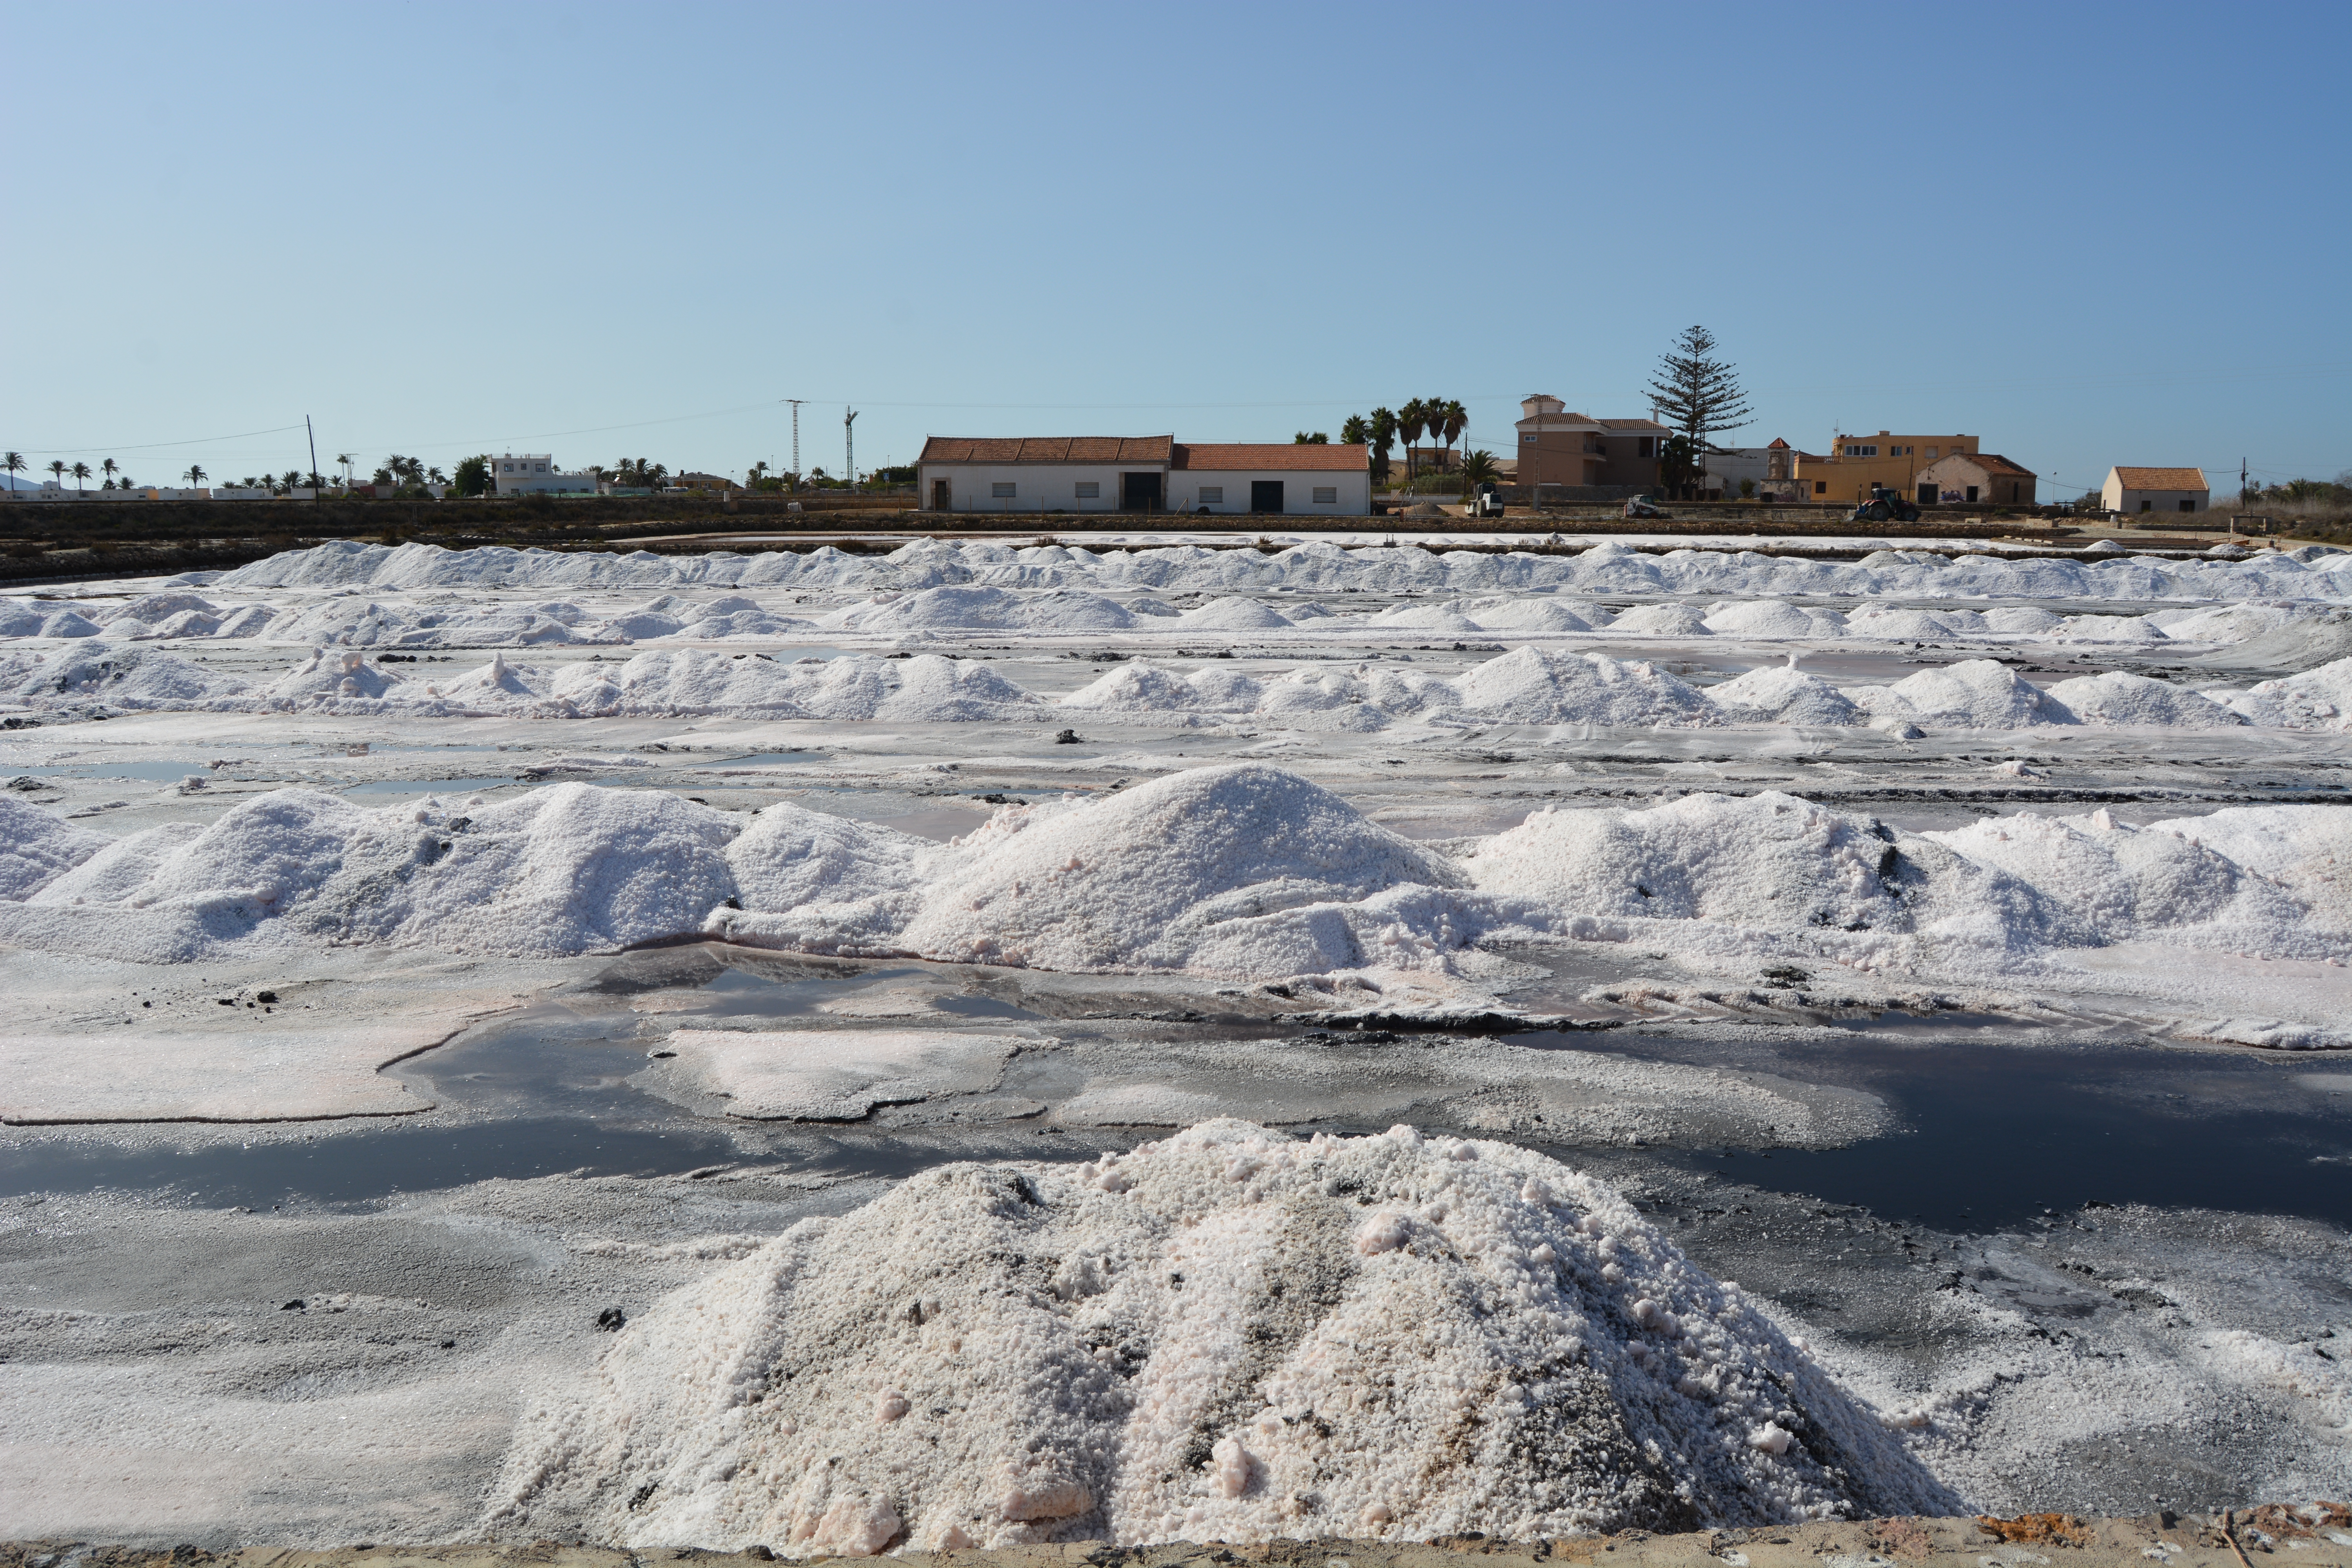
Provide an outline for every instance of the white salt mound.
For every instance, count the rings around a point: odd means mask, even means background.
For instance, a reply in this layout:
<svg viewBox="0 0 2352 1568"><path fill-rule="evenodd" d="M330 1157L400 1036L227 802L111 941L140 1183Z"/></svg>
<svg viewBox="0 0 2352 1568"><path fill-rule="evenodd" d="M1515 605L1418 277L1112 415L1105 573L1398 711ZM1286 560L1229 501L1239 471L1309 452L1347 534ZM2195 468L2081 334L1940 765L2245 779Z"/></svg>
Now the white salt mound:
<svg viewBox="0 0 2352 1568"><path fill-rule="evenodd" d="M73 826L39 808L6 795L0 795L0 899L22 900L105 848L111 842L106 836Z"/></svg>
<svg viewBox="0 0 2352 1568"><path fill-rule="evenodd" d="M1548 809L1535 813L1517 827L1480 842L1463 863L1476 888L1593 915L1724 922L1758 930L1874 931L1965 940L1994 946L2095 943L2099 938L2032 887L1996 868L1977 864L1924 837L1898 835L1873 818L1844 813L1769 790L1747 798L1700 793L1649 808Z"/></svg>
<svg viewBox="0 0 2352 1568"><path fill-rule="evenodd" d="M1258 601L1240 596L1227 596L1182 614L1180 620L1186 629L1223 630L1289 629L1293 624L1278 612Z"/></svg>
<svg viewBox="0 0 2352 1568"><path fill-rule="evenodd" d="M944 1165L845 1216L806 1220L739 1261L667 1297L623 1330L580 1394L542 1403L520 1426L485 1523L506 1539L582 1532L610 1546L767 1547L793 1558L1099 1540L1113 1543L1344 1537L1414 1541L1471 1531L1508 1539L1958 1510L1877 1415L1840 1386L1743 1293L1701 1272L1613 1190L1543 1156L1502 1143L1423 1138L1414 1131L1304 1141L1225 1120L1087 1164Z"/></svg>
<svg viewBox="0 0 2352 1568"><path fill-rule="evenodd" d="M2193 690L2151 678L2113 670L2095 676L2075 677L2054 684L2045 692L2045 700L2061 706L2083 723L2116 727L2147 726L2210 729L2245 725L2245 716Z"/></svg>
<svg viewBox="0 0 2352 1568"><path fill-rule="evenodd" d="M1843 726L1864 724L1868 716L1843 693L1825 681L1789 666L1759 668L1706 689L1705 696L1722 710L1728 722L1746 724L1784 724L1815 726Z"/></svg>
<svg viewBox="0 0 2352 1568"><path fill-rule="evenodd" d="M1018 808L1002 813L968 842L977 852L925 891L923 909L899 938L906 949L932 958L1066 970L1197 968L1254 973L1312 973L1381 962L1390 903L1416 892L1461 885L1450 863L1366 819L1336 795L1293 773L1256 763L1183 771L1084 806L1056 812Z"/></svg>

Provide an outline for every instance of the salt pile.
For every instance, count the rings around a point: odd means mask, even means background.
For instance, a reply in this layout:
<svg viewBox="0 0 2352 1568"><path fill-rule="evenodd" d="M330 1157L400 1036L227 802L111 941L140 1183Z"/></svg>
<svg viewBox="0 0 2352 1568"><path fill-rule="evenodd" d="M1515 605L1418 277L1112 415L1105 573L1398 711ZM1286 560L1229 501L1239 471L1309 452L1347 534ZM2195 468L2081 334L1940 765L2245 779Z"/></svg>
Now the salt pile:
<svg viewBox="0 0 2352 1568"><path fill-rule="evenodd" d="M2155 824L2143 830L2117 821L2104 808L2081 816L2049 818L2029 812L1922 836L2042 889L2111 942L2162 933L2167 939L2242 950L2252 945L2269 954L2322 957L2343 947L2343 940L2305 928L2314 914L2282 888L2231 858L2179 834L2177 824ZM2347 824L2344 843L2352 848L2352 824Z"/></svg>
<svg viewBox="0 0 2352 1568"><path fill-rule="evenodd" d="M1940 847L1933 837L1897 835L1877 821L1769 791L1747 798L1700 793L1653 807L1538 811L1516 828L1479 842L1463 862L1476 888L1582 913L1664 921L1704 921L1774 932L1881 932L2005 948L2095 943L2100 936L2025 880Z"/></svg>
<svg viewBox="0 0 2352 1568"><path fill-rule="evenodd" d="M2262 682L2239 694L2223 694L2220 700L2257 724L2343 731L2352 731L2352 658L2345 658L2294 676Z"/></svg>
<svg viewBox="0 0 2352 1568"><path fill-rule="evenodd" d="M602 789L573 783L467 811L429 802L370 811L335 796L286 788L240 801L192 837L140 842L131 868L114 867L101 886L88 879L37 889L26 902L0 902L0 940L56 951L93 952L152 963L188 962L226 944L257 941L337 944L418 943L455 952L538 957L609 949L689 930L737 889L725 853L740 819L659 791Z"/></svg>
<svg viewBox="0 0 2352 1568"><path fill-rule="evenodd" d="M2042 693L2005 665L1992 659L1976 659L1923 670L1886 687L1861 687L1846 693L1858 706L1876 715L1945 728L2011 728L2065 721L2072 716L2049 703Z"/></svg>
<svg viewBox="0 0 2352 1568"><path fill-rule="evenodd" d="M2200 693L2158 679L2118 671L2070 679L2054 684L2044 693L2045 706L2054 705L2082 722L2115 727L2147 726L2210 729L2241 726L2248 722L2243 715Z"/></svg>
<svg viewBox="0 0 2352 1568"><path fill-rule="evenodd" d="M1449 679L1391 667L1309 668L1264 681L1229 672L1203 670L1188 677L1139 661L1121 666L1061 700L1062 707L1145 721L1162 715L1218 714L1315 728L1373 731L1402 717L1445 723L1599 724L1662 727L1702 726L1722 721L1705 694L1648 663L1620 661L1601 654L1560 654L1523 647Z"/></svg>
<svg viewBox="0 0 2352 1568"><path fill-rule="evenodd" d="M1755 669L1706 689L1705 695L1732 723L1844 726L1866 723L1869 716L1843 693L1828 683L1791 667L1767 667Z"/></svg>
<svg viewBox="0 0 2352 1568"><path fill-rule="evenodd" d="M0 795L0 900L22 900L111 843L104 835L72 826L47 812L7 795Z"/></svg>
<svg viewBox="0 0 2352 1568"><path fill-rule="evenodd" d="M1413 1541L1475 1531L1507 1539L1957 1510L1879 1415L1849 1394L1745 1295L1698 1270L1612 1188L1539 1155L1502 1143L1423 1138L1408 1127L1370 1138L1300 1140L1225 1120L1092 1163L939 1166L845 1216L807 1220L628 1323L578 1396L546 1401L520 1427L487 1521L510 1539L582 1531L604 1543L845 1555L1101 1539L1114 1544L1334 1537Z"/></svg>
<svg viewBox="0 0 2352 1568"><path fill-rule="evenodd" d="M1253 763L1181 772L1084 806L1010 807L958 846L961 855L923 890L919 910L894 940L898 949L932 958L1073 971L1189 969L1263 975L1310 973L1410 962L1447 942L1444 889L1460 885L1461 876L1446 860L1369 822L1328 790L1282 770ZM718 912L709 929L739 941L760 942L807 931L806 913L774 921L756 913Z"/></svg>

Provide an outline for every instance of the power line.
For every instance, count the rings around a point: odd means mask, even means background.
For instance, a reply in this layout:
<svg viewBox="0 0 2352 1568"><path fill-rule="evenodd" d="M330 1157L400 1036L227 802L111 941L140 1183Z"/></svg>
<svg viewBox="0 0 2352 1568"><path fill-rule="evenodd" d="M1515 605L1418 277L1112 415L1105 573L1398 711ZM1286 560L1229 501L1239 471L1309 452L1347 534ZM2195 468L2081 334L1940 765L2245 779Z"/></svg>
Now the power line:
<svg viewBox="0 0 2352 1568"><path fill-rule="evenodd" d="M50 447L29 448L63 455L105 454L129 451L150 450L196 445L205 445L305 429L305 423L297 423L289 426L215 437L140 444L118 443L80 447Z"/></svg>

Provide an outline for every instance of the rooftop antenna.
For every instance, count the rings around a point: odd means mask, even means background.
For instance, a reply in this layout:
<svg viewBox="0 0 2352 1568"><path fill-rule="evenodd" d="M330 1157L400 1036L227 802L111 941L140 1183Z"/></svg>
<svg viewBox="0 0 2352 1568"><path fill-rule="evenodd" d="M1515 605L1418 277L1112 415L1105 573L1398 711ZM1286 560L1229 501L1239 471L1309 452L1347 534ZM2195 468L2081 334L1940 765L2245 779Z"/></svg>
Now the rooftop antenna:
<svg viewBox="0 0 2352 1568"><path fill-rule="evenodd" d="M854 489L856 481L854 456L854 423L858 412L845 407L845 426L846 483Z"/></svg>
<svg viewBox="0 0 2352 1568"><path fill-rule="evenodd" d="M799 410L803 399L784 399L792 407L792 468L796 483L801 473L799 443L800 426Z"/></svg>

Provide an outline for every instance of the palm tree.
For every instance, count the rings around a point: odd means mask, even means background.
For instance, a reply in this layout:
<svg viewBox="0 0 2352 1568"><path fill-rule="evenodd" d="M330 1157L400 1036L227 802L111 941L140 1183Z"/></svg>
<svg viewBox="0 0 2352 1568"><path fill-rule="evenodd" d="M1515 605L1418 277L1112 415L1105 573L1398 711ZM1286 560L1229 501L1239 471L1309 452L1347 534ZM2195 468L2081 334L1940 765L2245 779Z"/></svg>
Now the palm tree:
<svg viewBox="0 0 2352 1568"><path fill-rule="evenodd" d="M61 486L62 479L66 471L66 466L62 459L53 460L48 466L53 475L53 479Z"/></svg>
<svg viewBox="0 0 2352 1568"><path fill-rule="evenodd" d="M347 490L352 483L352 468L355 457L351 453L337 454L333 460L334 464L344 468L344 484Z"/></svg>
<svg viewBox="0 0 2352 1568"><path fill-rule="evenodd" d="M93 471L86 461L77 460L71 467L69 471L77 479L78 493L86 489L86 480Z"/></svg>
<svg viewBox="0 0 2352 1568"><path fill-rule="evenodd" d="M1341 424L1340 443L1347 445L1367 445L1370 438L1370 424L1362 416L1351 415Z"/></svg>
<svg viewBox="0 0 2352 1568"><path fill-rule="evenodd" d="M1458 442L1467 425L1467 414L1464 405L1458 400L1449 400L1442 405L1443 437L1447 447Z"/></svg>
<svg viewBox="0 0 2352 1568"><path fill-rule="evenodd" d="M1430 410L1422 399L1417 398L1404 404L1398 413L1399 433L1406 447L1408 483L1415 476L1415 446L1428 426Z"/></svg>
<svg viewBox="0 0 2352 1568"><path fill-rule="evenodd" d="M15 476L25 470L26 465L20 451L9 450L5 453L5 457L0 457L0 470L4 470L8 477L8 487L12 493L16 488Z"/></svg>
<svg viewBox="0 0 2352 1568"><path fill-rule="evenodd" d="M190 488L199 488L209 476L199 465L192 465L183 475Z"/></svg>
<svg viewBox="0 0 2352 1568"><path fill-rule="evenodd" d="M1398 435L1399 422L1396 415L1385 407L1375 407L1369 418L1369 434L1371 449L1371 467L1375 483L1386 483L1391 466L1389 452Z"/></svg>
<svg viewBox="0 0 2352 1568"><path fill-rule="evenodd" d="M1465 494L1472 492L1478 484L1497 479L1500 471L1495 455L1486 449L1467 453L1462 459L1460 470L1465 488Z"/></svg>
<svg viewBox="0 0 2352 1568"><path fill-rule="evenodd" d="M119 470L119 466L114 459L109 458L102 460L100 468L107 477L110 489L113 478Z"/></svg>
<svg viewBox="0 0 2352 1568"><path fill-rule="evenodd" d="M428 481L435 484L445 484L448 482L441 469L437 466L428 469L425 477Z"/></svg>

